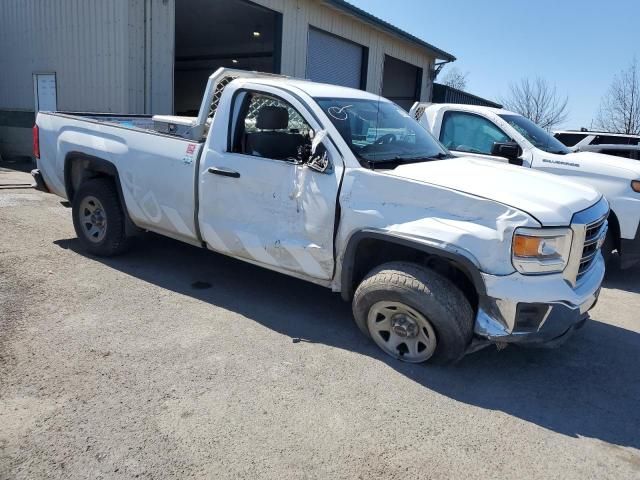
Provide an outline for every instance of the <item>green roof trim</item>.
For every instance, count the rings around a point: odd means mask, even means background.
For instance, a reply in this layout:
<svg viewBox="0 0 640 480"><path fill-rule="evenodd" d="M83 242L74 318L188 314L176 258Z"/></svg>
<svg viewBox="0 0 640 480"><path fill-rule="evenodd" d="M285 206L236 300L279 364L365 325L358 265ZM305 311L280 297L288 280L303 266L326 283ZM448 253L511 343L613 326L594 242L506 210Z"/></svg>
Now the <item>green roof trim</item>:
<svg viewBox="0 0 640 480"><path fill-rule="evenodd" d="M324 0L329 4L340 10L357 17L364 21L380 28L394 35L418 45L429 50L434 53L437 59L445 60L451 62L456 60L455 56L438 48L411 34L351 4L344 0Z"/></svg>

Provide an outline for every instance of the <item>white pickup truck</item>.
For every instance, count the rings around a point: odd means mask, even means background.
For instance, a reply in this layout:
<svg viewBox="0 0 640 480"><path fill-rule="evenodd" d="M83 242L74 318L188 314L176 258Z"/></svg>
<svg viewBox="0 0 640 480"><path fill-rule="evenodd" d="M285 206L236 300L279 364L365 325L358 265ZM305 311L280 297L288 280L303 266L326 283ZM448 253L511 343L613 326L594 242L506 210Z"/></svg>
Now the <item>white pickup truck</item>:
<svg viewBox="0 0 640 480"><path fill-rule="evenodd" d="M145 117L39 112L34 129L34 146L38 168L33 172L38 186L70 201L78 241L93 255L113 255L125 250L130 236L146 229L333 289L352 302L356 324L385 352L401 360L451 362L490 343L556 344L582 325L596 301L604 273L604 262L599 250L607 229L608 202L596 190L550 175L472 158L454 158L401 108L383 98L357 90L263 74L220 69L210 77L198 117Z"/></svg>
<svg viewBox="0 0 640 480"><path fill-rule="evenodd" d="M521 115L502 109L470 105L415 103L410 113L446 147L455 155L483 158L519 165L563 176L590 186L603 193L610 204L609 232L602 251L607 261L614 249L620 254L621 268L629 267L640 261L640 165L638 161L592 152L573 152L549 133Z"/></svg>

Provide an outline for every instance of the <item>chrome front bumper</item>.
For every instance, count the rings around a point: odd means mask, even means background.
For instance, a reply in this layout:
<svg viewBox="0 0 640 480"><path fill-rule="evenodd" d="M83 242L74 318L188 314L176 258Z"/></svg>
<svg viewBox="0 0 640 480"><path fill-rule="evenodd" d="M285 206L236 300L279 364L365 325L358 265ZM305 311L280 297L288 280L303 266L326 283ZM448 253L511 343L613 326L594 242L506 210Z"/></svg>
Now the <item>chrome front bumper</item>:
<svg viewBox="0 0 640 480"><path fill-rule="evenodd" d="M574 288L561 274L533 276L526 276L516 273L505 276L497 276L482 274L486 287L486 294L480 298L474 331L477 336L491 343L521 343L541 345L557 341L581 326L588 317L588 311L596 305L604 275L605 267L602 255L598 252L597 259Z"/></svg>

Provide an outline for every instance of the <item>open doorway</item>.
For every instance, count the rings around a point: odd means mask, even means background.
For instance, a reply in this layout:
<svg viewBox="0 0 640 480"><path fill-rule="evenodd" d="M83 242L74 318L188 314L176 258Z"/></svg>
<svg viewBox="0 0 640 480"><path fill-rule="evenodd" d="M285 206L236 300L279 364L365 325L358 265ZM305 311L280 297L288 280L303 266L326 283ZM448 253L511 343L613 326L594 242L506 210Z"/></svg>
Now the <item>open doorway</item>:
<svg viewBox="0 0 640 480"><path fill-rule="evenodd" d="M280 73L281 23L281 14L245 0L191 0L176 2L175 11L174 109L177 115L196 116L208 78L218 67L224 67L275 73Z"/></svg>
<svg viewBox="0 0 640 480"><path fill-rule="evenodd" d="M421 88L423 73L423 69L385 54L384 66L382 96L391 100L406 110L410 110L414 102L419 100L421 95Z"/></svg>

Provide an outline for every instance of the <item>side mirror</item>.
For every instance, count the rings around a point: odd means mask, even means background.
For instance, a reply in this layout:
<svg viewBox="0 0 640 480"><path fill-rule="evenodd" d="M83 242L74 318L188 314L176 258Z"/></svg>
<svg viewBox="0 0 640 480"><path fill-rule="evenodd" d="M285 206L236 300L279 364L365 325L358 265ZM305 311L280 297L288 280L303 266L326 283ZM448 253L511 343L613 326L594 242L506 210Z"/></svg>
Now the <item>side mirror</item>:
<svg viewBox="0 0 640 480"><path fill-rule="evenodd" d="M321 173L329 172L331 165L329 158L329 153L324 143L319 143L312 152L306 164L308 167Z"/></svg>
<svg viewBox="0 0 640 480"><path fill-rule="evenodd" d="M491 151L491 155L503 157L508 159L509 163L518 165L522 165L522 160L519 158L521 154L521 150L519 146L516 142L494 142Z"/></svg>
<svg viewBox="0 0 640 480"><path fill-rule="evenodd" d="M325 144L327 133L324 129L312 135L312 143L301 146L298 150L298 162L312 169L321 173L329 173L331 170L331 165L330 156Z"/></svg>

